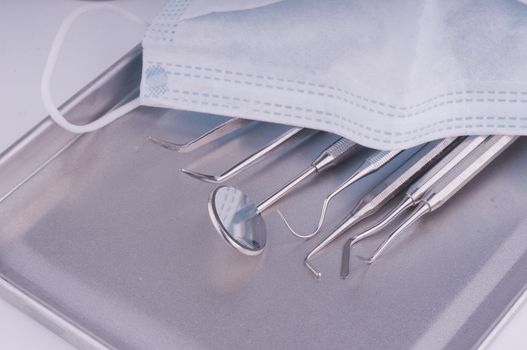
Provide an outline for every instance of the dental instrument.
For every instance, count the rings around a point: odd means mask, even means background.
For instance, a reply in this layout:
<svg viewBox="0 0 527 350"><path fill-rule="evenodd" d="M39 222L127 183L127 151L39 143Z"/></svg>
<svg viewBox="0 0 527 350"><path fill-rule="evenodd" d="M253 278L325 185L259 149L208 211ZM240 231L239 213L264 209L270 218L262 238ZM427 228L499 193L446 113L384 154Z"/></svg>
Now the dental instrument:
<svg viewBox="0 0 527 350"><path fill-rule="evenodd" d="M242 191L230 186L222 186L212 191L208 204L209 214L216 229L229 244L245 255L256 255L262 252L266 244L266 229L261 214L312 174L321 172L340 163L362 147L357 144L344 138L339 138L321 153L312 163L289 182L256 206Z"/></svg>
<svg viewBox="0 0 527 350"><path fill-rule="evenodd" d="M455 167L469 155L489 137L485 136L468 136L448 154L440 161L413 184L406 192L401 202L397 205L376 224L361 233L349 239L344 245L343 250L341 268L341 277L344 279L348 277L350 272L350 252L352 247L359 242L375 234L392 222L403 212L407 209L417 204L422 197L426 193L437 183Z"/></svg>
<svg viewBox="0 0 527 350"><path fill-rule="evenodd" d="M214 183L221 183L231 178L241 172L247 169L254 164L269 156L281 146L293 143L299 140L310 137L318 131L296 127L293 127L285 132L262 148L219 175L210 175L186 169L181 169L182 172L192 177L205 182Z"/></svg>
<svg viewBox="0 0 527 350"><path fill-rule="evenodd" d="M407 228L425 215L434 211L439 208L444 204L507 148L519 137L517 136L494 136L478 149L476 157L461 164L460 170L455 172L454 176L449 176L431 190L420 200L418 205L414 210L397 229L393 231L366 262L370 264L376 261L385 249ZM483 152L478 152L480 148Z"/></svg>
<svg viewBox="0 0 527 350"><path fill-rule="evenodd" d="M375 153L366 159L353 174L324 199L317 226L311 233L305 234L300 234L295 231L281 212L277 211L283 221L291 233L298 238L307 239L311 238L319 232L323 225L330 201L341 192L356 182L380 169L383 166L403 151L398 150L396 151L375 151Z"/></svg>
<svg viewBox="0 0 527 350"><path fill-rule="evenodd" d="M375 151L375 153L366 159L355 172L324 199L317 226L314 231L306 234L302 234L295 231L284 216L279 210L278 213L289 230L293 235L299 238L308 239L316 235L322 227L331 200L347 188L363 178L377 171L398 155L402 150L396 151Z"/></svg>
<svg viewBox="0 0 527 350"><path fill-rule="evenodd" d="M376 212L392 199L410 183L438 161L458 142L456 138L450 137L437 142L430 143L417 150L415 154L396 170L389 175L368 194L361 199L351 212L326 238L307 254L304 260L305 267L318 279L323 275L311 265L311 261L318 254L357 223Z"/></svg>
<svg viewBox="0 0 527 350"><path fill-rule="evenodd" d="M190 152L214 141L233 131L243 127L254 121L238 118L231 118L196 138L186 143L180 144L174 143L166 140L160 139L150 136L149 140L168 150L184 153Z"/></svg>

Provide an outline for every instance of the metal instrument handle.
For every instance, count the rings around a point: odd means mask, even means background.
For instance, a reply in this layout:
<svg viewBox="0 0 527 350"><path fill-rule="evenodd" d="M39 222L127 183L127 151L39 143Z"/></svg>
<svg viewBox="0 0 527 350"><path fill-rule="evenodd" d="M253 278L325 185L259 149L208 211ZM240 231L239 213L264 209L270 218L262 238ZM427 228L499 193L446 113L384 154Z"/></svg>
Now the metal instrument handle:
<svg viewBox="0 0 527 350"><path fill-rule="evenodd" d="M424 147L410 159L419 158L414 162L408 162L396 170L377 186L366 196L361 201L354 213L372 210L380 207L390 200L402 190L411 182L429 169L455 146L457 142L455 137L450 137L442 140L435 145L431 144Z"/></svg>
<svg viewBox="0 0 527 350"><path fill-rule="evenodd" d="M340 138L335 142L331 145L318 156L312 164L317 170L318 173L328 168L336 165L361 146L352 141L345 138Z"/></svg>
<svg viewBox="0 0 527 350"><path fill-rule="evenodd" d="M478 174L516 140L519 136L492 136L488 141L477 149L475 155L464 162L456 169L428 192L424 197L422 201L426 202L430 207L432 211L438 208L442 205L462 188Z"/></svg>

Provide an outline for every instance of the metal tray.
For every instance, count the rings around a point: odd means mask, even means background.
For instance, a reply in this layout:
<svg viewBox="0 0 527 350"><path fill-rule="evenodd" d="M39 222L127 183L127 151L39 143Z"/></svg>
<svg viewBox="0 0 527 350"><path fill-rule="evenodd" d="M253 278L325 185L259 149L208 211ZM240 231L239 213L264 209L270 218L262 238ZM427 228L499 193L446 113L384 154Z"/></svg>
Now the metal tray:
<svg viewBox="0 0 527 350"><path fill-rule="evenodd" d="M527 221L523 210L526 202L527 142L523 138L489 167L447 205L412 227L413 234L405 238L376 264L368 268L354 260L352 278L343 282L338 276L342 239L315 262L324 273L322 281L313 280L302 264L304 256L323 236L303 242L288 234L276 214L265 214L269 233L267 250L258 258L242 256L225 244L214 230L207 213L207 197L215 186L195 181L178 171L183 167L218 172L264 144L285 127L264 123L187 155L163 150L146 139L151 135L184 142L225 119L195 113L143 107L102 130L79 138L62 130L46 119L0 157L0 294L80 348L159 349L409 349L467 349L477 347L527 285ZM85 123L137 93L140 77L141 49L137 47L64 106L70 119ZM248 192L256 202L306 165L335 136L321 133L286 152L263 162L230 182ZM310 182L277 205L301 228L312 228L322 198L358 164L359 158ZM332 208L329 220L334 222L393 167L395 163L347 191ZM381 237L361 245L358 254L368 254Z"/></svg>

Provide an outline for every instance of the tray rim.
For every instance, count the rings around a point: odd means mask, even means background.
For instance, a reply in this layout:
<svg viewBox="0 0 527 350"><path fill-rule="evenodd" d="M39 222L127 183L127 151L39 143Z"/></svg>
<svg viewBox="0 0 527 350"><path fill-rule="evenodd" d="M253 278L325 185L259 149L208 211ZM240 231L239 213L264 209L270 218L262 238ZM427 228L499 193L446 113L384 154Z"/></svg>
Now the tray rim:
<svg viewBox="0 0 527 350"><path fill-rule="evenodd" d="M113 348L83 327L80 327L56 310L49 307L36 296L28 293L0 274L0 297L4 300L72 345L78 348L99 350ZM7 191L0 193L0 203L6 199L40 170L57 155L69 148L80 136L60 129L49 116L46 116L11 145L0 153L0 165L15 158L31 143L41 135L52 130L61 138L61 146L53 149L45 149L47 160L30 164L22 164L12 177L17 177L15 186ZM142 55L142 47L139 43L66 101L59 108L66 116L84 103L89 97L95 93L109 81L109 77L116 75L124 68L135 60L140 59ZM78 122L88 122L94 117L76 118Z"/></svg>
<svg viewBox="0 0 527 350"><path fill-rule="evenodd" d="M77 325L71 320L53 308L49 307L36 296L28 293L0 274L0 297L4 300L72 345L81 349L113 349L111 346L86 329ZM60 148L47 150L50 158L54 157L54 153L61 152L67 149L79 136L67 132L61 129L47 116L39 122L10 146L0 153L0 166L7 160L13 160L30 143L40 135L52 129L60 134L65 141ZM84 102L92 94L108 82L108 77L117 73L133 61L142 56L142 46L138 44L65 102L60 108L66 115ZM482 350L489 348L494 340L513 317L519 309L527 307L527 288L518 293L510 302L493 324L474 346L475 349ZM33 164L28 168L34 169L29 171L26 163L19 172L20 186L46 165L45 163ZM10 195L8 190L7 197L5 193L0 193L0 203ZM77 121L85 122L95 119L91 116Z"/></svg>

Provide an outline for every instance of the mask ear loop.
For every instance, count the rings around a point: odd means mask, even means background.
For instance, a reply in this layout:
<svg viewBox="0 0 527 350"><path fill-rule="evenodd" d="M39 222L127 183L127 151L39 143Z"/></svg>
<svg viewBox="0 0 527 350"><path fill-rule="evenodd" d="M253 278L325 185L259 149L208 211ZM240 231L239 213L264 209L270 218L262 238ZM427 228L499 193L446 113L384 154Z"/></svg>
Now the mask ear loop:
<svg viewBox="0 0 527 350"><path fill-rule="evenodd" d="M109 124L140 106L140 98L135 99L107 113L94 121L84 125L79 125L73 124L66 120L62 113L58 109L52 99L51 94L51 77L55 67L58 55L60 51L66 35L74 21L80 16L88 12L104 9L109 10L121 15L131 21L141 24L146 28L147 22L130 12L126 10L110 4L92 4L81 7L70 14L65 18L56 35L50 50L43 74L41 84L41 95L44 106L52 119L61 127L73 133L81 134L97 130Z"/></svg>

